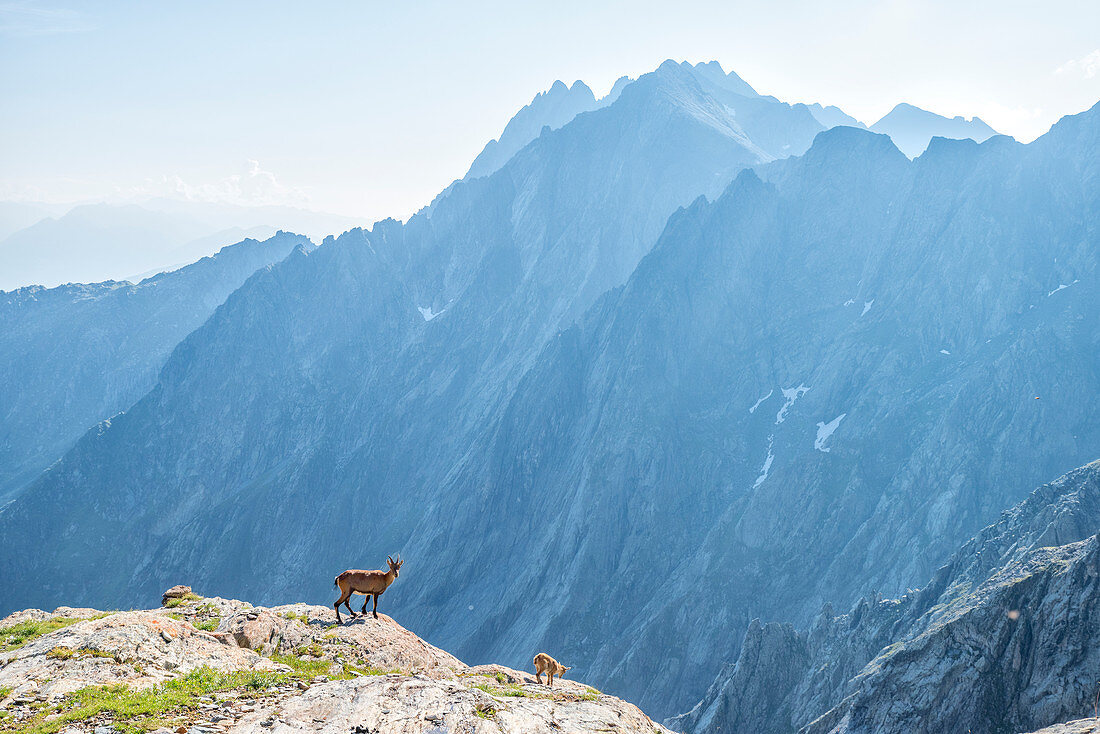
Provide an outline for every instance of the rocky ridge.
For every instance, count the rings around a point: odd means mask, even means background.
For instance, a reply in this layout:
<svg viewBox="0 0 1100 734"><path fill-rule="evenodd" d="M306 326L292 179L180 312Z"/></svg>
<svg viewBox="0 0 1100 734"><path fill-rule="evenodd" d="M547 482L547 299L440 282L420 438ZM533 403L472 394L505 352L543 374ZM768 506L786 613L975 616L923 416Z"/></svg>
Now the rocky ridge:
<svg viewBox="0 0 1100 734"><path fill-rule="evenodd" d="M166 598L164 609L111 612L63 607L50 612L35 609L16 612L0 621L0 731L69 732L161 731L179 733L325 731L386 733L443 731L480 732L667 732L632 705L572 680L558 680L552 689L537 683L532 674L496 665L469 666L407 630L386 615L363 616L338 626L330 608L300 604L265 608L230 599L199 597L189 592Z"/></svg>
<svg viewBox="0 0 1100 734"><path fill-rule="evenodd" d="M727 667L702 701L690 712L666 723L683 732L867 732L958 731L1024 732L1094 712L1100 657L1096 652L1100 625L1093 612L1100 597L1100 462L1094 462L1041 487L962 547L924 586L897 599L865 596L847 614L836 615L828 605L809 630L799 632L790 625L751 623L736 664ZM1056 728L1049 731L1087 731L1091 729Z"/></svg>

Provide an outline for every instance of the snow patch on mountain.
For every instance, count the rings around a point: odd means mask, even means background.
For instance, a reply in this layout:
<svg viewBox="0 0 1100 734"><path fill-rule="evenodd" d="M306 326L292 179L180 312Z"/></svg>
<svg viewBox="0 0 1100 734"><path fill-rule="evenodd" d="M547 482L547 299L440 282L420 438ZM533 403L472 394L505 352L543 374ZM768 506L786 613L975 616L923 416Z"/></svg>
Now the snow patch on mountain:
<svg viewBox="0 0 1100 734"><path fill-rule="evenodd" d="M774 392L774 389L771 389L767 394L761 397L756 401L752 407L750 407L748 412L751 414L755 413L756 409L765 401L771 397Z"/></svg>
<svg viewBox="0 0 1100 734"><path fill-rule="evenodd" d="M784 404L776 414L776 425L781 424L785 419L787 412L793 405L795 401L809 390L810 388L800 383L799 387L794 387L786 389L780 389L785 400Z"/></svg>
<svg viewBox="0 0 1100 734"><path fill-rule="evenodd" d="M843 413L828 423L820 422L817 423L817 435L814 444L814 449L827 453L831 450L825 446L826 441L830 438L847 414Z"/></svg>
<svg viewBox="0 0 1100 734"><path fill-rule="evenodd" d="M1069 287L1074 284L1078 283L1078 279L1074 279L1070 284L1061 284L1053 290L1047 294L1048 297L1052 296L1056 293Z"/></svg>
<svg viewBox="0 0 1100 734"><path fill-rule="evenodd" d="M761 469L761 472L754 482L753 489L757 488L766 480L775 457L773 449L774 434L768 437L768 446L766 459Z"/></svg>
<svg viewBox="0 0 1100 734"><path fill-rule="evenodd" d="M446 310L445 308L437 312L433 311L431 307L421 307L417 307L425 322L429 322L440 315Z"/></svg>

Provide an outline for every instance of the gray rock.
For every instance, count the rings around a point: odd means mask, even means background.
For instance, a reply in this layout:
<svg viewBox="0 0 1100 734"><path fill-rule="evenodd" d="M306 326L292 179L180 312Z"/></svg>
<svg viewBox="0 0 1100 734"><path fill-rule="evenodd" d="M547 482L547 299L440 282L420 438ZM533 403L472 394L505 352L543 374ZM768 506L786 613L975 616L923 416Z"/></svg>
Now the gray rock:
<svg viewBox="0 0 1100 734"><path fill-rule="evenodd" d="M1070 473L1042 487L964 545L927 585L899 599L864 598L847 615L834 615L828 607L806 633L777 625L750 624L738 662L721 673L701 702L690 712L667 722L671 728L691 734L801 731L806 734L967 730L997 732L1027 731L1093 711L1100 669L1100 626L1091 617L1100 600L1100 540L1092 534L1100 524L1100 461Z"/></svg>

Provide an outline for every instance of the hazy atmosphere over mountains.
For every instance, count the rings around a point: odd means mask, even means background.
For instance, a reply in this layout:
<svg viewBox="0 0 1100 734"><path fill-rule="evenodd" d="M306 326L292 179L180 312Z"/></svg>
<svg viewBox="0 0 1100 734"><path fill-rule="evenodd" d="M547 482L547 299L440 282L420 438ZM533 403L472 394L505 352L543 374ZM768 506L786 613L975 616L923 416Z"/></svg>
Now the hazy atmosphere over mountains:
<svg viewBox="0 0 1100 734"><path fill-rule="evenodd" d="M407 564L385 610L417 635L468 662L527 668L535 651L551 650L581 678L683 733L1028 731L1087 714L1100 676L1100 628L1088 613L1100 591L1100 417L1100 104L1063 118L1034 142L1020 143L977 118L946 117L903 103L870 125L829 104L782 101L717 64L669 61L598 96L584 81L556 82L515 114L464 173L412 217L369 224L289 206L245 207L169 199L65 208L6 205L0 215L0 505L0 615L31 606L143 607L177 582L260 604L332 603L334 574L399 553Z"/></svg>

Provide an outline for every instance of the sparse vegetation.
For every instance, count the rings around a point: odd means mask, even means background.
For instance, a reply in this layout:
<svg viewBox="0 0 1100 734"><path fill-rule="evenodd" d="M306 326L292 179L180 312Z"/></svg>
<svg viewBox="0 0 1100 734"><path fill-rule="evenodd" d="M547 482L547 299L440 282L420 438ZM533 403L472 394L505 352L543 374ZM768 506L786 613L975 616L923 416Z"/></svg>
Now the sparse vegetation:
<svg viewBox="0 0 1100 734"><path fill-rule="evenodd" d="M322 649L318 643L311 643L310 645L302 646L297 649L297 654L301 656L308 655L319 659L323 653Z"/></svg>
<svg viewBox="0 0 1100 734"><path fill-rule="evenodd" d="M6 699L10 695L14 688L4 686L0 686L0 700Z"/></svg>
<svg viewBox="0 0 1100 734"><path fill-rule="evenodd" d="M505 697L539 697L528 693L522 687L512 684L507 684L500 686L489 684L483 684L479 683L472 686L481 690L494 696Z"/></svg>
<svg viewBox="0 0 1100 734"><path fill-rule="evenodd" d="M79 648L75 649L64 646L58 646L50 650L47 654L47 658L66 660L76 658L84 658L91 657L116 659L115 654L93 648Z"/></svg>
<svg viewBox="0 0 1100 734"><path fill-rule="evenodd" d="M371 666L363 667L345 663L343 666L346 672L352 674L347 676L348 678L358 676L375 676L395 674L401 674L402 671L395 669L383 669Z"/></svg>
<svg viewBox="0 0 1100 734"><path fill-rule="evenodd" d="M0 652L7 652L21 647L33 640L44 635L84 620L77 618L55 617L49 619L37 621L27 620L8 627L0 628Z"/></svg>
<svg viewBox="0 0 1100 734"><path fill-rule="evenodd" d="M271 659L276 662L291 667L293 671L291 677L308 680L320 675L329 675L332 663L326 660L308 660L292 654L274 655Z"/></svg>
<svg viewBox="0 0 1100 734"><path fill-rule="evenodd" d="M136 690L123 685L98 686L81 689L68 696L60 704L43 706L32 719L19 722L19 731L25 734L53 734L74 723L84 721L101 714L107 714L112 720L114 728L128 734L152 730L165 724L166 720L199 706L199 697L222 691L237 689L258 691L287 680L289 676L255 671L221 673L205 667L194 670L182 677L146 689Z"/></svg>
<svg viewBox="0 0 1100 734"><path fill-rule="evenodd" d="M61 646L52 648L47 654L47 657L53 659L62 659L60 660L70 659L75 656L75 652L72 648Z"/></svg>
<svg viewBox="0 0 1100 734"><path fill-rule="evenodd" d="M212 632L216 630L220 624L221 620L220 616L214 616L200 621L196 621L194 625L197 629L205 631Z"/></svg>

